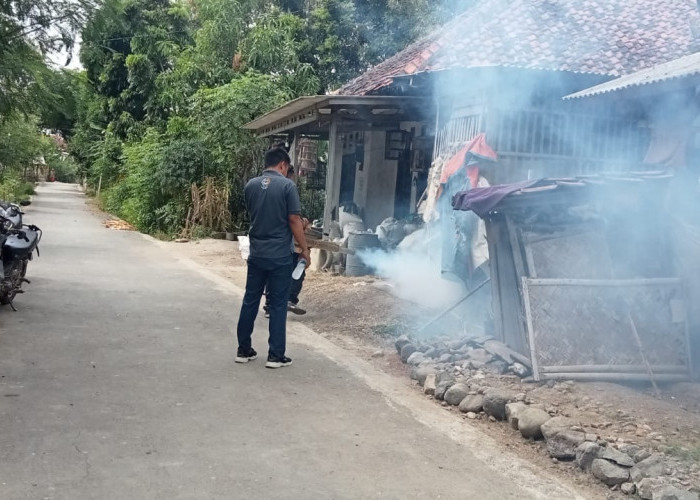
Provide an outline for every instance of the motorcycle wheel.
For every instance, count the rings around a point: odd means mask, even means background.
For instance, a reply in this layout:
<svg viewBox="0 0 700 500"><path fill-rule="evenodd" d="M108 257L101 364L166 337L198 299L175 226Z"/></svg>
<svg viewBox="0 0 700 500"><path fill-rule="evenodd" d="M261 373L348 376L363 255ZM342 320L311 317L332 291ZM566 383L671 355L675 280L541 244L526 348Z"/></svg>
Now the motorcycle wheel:
<svg viewBox="0 0 700 500"><path fill-rule="evenodd" d="M17 291L21 288L20 277L23 267L21 262L15 261L5 268L5 275L3 279L2 287L4 291L0 296L0 305L6 305L12 303L17 294Z"/></svg>
<svg viewBox="0 0 700 500"><path fill-rule="evenodd" d="M25 259L22 263L21 274L20 274L23 279L26 275L26 274L28 267L28 261L26 260Z"/></svg>

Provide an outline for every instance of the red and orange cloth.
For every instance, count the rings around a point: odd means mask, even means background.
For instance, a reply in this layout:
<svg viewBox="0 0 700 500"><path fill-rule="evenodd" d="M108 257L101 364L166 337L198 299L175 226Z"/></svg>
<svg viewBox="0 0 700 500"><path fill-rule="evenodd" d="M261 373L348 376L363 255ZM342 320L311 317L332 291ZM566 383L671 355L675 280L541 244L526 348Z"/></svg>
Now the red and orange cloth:
<svg viewBox="0 0 700 500"><path fill-rule="evenodd" d="M497 154L486 142L486 134L480 133L447 161L442 170L440 181L441 186L445 185L452 176L462 168L466 168L471 187L477 187L479 178L479 163L483 161L493 162L497 160ZM442 193L442 189L438 190L438 199Z"/></svg>

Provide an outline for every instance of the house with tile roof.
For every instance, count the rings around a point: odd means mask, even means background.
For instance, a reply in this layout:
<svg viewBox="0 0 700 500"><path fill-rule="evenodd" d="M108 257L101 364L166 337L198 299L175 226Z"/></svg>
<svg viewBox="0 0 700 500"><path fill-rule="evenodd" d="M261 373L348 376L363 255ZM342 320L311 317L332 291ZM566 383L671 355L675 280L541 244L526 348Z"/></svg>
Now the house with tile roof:
<svg viewBox="0 0 700 500"><path fill-rule="evenodd" d="M429 168L448 158L477 134L483 133L500 158L488 176L492 184L545 176L562 176L639 167L651 137L642 119L616 108L625 104L587 100L561 100L563 96L693 53L698 47L695 35L700 16L694 0L481 0L454 20L352 80L331 95L298 98L245 126L261 136L283 136L295 143L301 136L329 141L326 175L324 227L328 228L340 204L352 202L359 206L370 228L387 217L401 217L415 212L417 203L427 188Z"/></svg>

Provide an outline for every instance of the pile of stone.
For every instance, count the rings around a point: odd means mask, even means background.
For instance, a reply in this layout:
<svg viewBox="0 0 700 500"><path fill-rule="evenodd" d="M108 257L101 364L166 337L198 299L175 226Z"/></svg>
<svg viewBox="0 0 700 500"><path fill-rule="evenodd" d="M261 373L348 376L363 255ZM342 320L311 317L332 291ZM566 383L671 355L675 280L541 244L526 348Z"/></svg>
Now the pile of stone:
<svg viewBox="0 0 700 500"><path fill-rule="evenodd" d="M531 364L528 358L512 350L502 343L490 337L453 339L443 338L430 341L415 341L406 336L401 336L396 340L395 345L403 362L413 366L424 364L433 364L437 370L452 370L456 373L468 373L474 371L493 374L501 374L512 373L522 377L527 377L530 373Z"/></svg>
<svg viewBox="0 0 700 500"><path fill-rule="evenodd" d="M587 471L612 489L647 500L700 500L697 492L687 491L689 484L678 471L678 466L661 454L652 454L638 446L603 439L596 433L587 431L570 418L558 415L530 400L524 392L516 394L504 389L486 386L488 373L499 374L514 373L521 377L527 376L529 370L525 360L516 358L507 347L490 339L439 340L434 342L421 342L402 336L396 340L395 346L403 362L411 366L411 378L421 385L425 394L432 396L446 406L455 406L470 419L487 418L492 421L505 421L524 438L545 441L546 449L552 459L558 462L573 462L583 470Z"/></svg>

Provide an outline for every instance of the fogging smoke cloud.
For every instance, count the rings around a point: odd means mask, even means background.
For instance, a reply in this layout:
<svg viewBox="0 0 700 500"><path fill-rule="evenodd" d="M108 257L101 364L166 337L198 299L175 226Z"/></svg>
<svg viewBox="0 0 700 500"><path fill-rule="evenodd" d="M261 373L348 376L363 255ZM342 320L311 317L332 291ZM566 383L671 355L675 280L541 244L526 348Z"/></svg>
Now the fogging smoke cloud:
<svg viewBox="0 0 700 500"><path fill-rule="evenodd" d="M446 309L464 295L464 286L461 282L444 279L441 275L440 248L437 244L441 239L435 235L431 238L424 236L415 238L416 244L409 247L401 247L389 253L382 250L368 250L360 252L359 256L367 266L373 269L376 275L386 279L393 287L393 292L398 298L438 310ZM425 229L418 232L423 234Z"/></svg>

